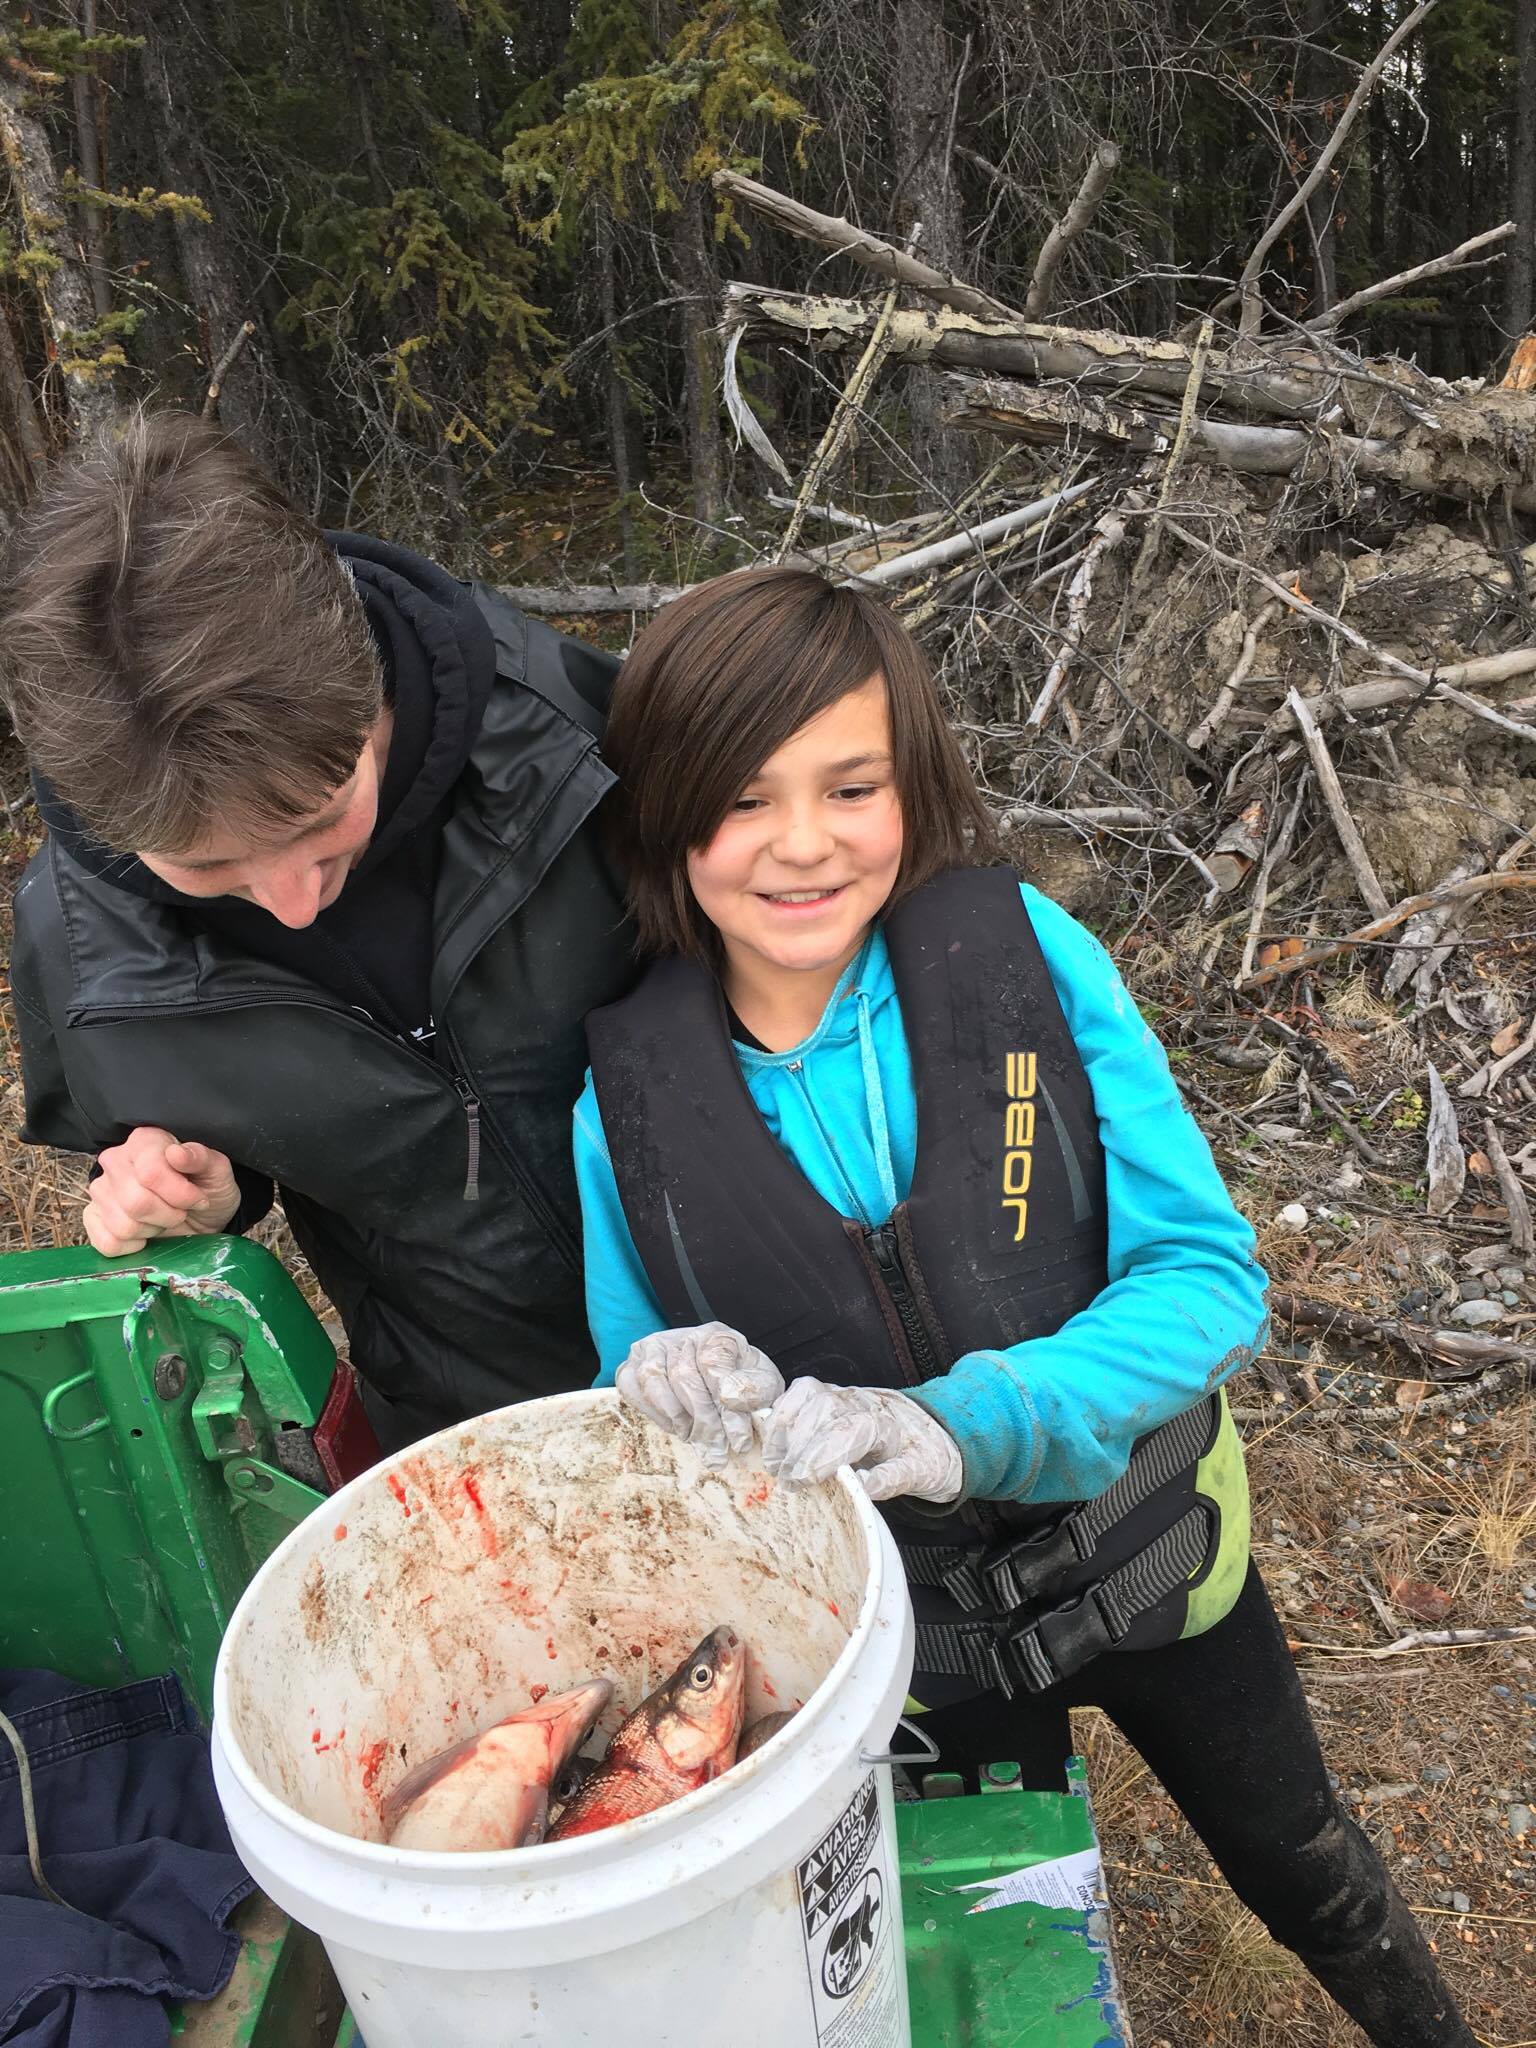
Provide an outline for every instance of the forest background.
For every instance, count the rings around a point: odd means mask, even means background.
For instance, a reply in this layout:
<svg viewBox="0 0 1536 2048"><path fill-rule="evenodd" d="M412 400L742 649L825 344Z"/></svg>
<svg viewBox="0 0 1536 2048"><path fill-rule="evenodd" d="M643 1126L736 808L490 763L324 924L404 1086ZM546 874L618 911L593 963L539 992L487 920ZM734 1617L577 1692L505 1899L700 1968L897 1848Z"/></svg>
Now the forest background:
<svg viewBox="0 0 1536 2048"><path fill-rule="evenodd" d="M0 52L12 186L0 233L0 512L21 502L61 440L136 396L200 404L218 365L251 323L221 394L222 418L327 521L374 527L515 583L516 495L570 467L605 469L614 573L646 569L644 492L717 528L765 481L753 458L734 454L720 406L717 322L723 276L847 290L859 277L844 257L819 259L715 195L710 174L731 167L899 241L921 220L923 257L1013 302L1101 136L1120 145L1121 168L1094 222L1068 250L1052 318L1155 335L1221 299L1263 227L1323 147L1366 60L1410 10L1399 0L1036 0L403 0L8 0ZM1270 257L1269 302L1298 321L1507 217L1517 224L1508 259L1381 300L1354 327L1365 348L1406 352L1444 376L1491 371L1531 321L1536 230L1536 0L1444 0L1408 41L1359 138ZM921 374L889 380L894 430L870 443L857 484L896 497L955 479ZM775 348L740 366L769 438L791 450L815 439L827 407L824 375Z"/></svg>
<svg viewBox="0 0 1536 2048"><path fill-rule="evenodd" d="M69 447L139 400L215 411L321 522L375 531L540 601L572 629L621 647L660 591L789 547L883 588L932 653L960 732L1018 859L1104 936L1159 1036L1274 1278L1275 1339L1235 1392L1255 1488L1255 1542L1344 1795L1434 1937L1481 2042L1536 2048L1536 1227L1536 935L1528 915L1536 791L1536 569L1536 273L1536 0L522 0L0 0L0 529ZM1342 2048L1360 2038L1240 1908L1143 1765L1098 1717L1083 1717L1130 2009L1144 2048ZM16 1143L23 1091L0 1000L0 1247L78 1241L84 1164ZM729 180L742 174L902 248L920 223L926 289L889 293L889 269L786 231ZM18 751L0 729L0 882L11 885L43 836ZM946 376L936 330L968 369L1056 354L1012 384ZM785 466L775 475L727 417L728 380ZM1120 404L1113 336L1158 373ZM1040 256L1064 217L1077 221L1046 293ZM1108 145L1095 213L1074 203ZM298 1268L281 1221L262 1229Z"/></svg>

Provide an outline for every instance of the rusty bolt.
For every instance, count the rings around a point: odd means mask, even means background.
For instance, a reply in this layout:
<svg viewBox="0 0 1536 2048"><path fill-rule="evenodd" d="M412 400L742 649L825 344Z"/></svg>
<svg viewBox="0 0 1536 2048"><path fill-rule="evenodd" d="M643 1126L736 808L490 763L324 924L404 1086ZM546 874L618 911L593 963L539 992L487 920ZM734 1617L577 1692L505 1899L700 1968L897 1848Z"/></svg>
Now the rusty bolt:
<svg viewBox="0 0 1536 2048"><path fill-rule="evenodd" d="M154 1368L153 1383L156 1394L163 1401L175 1400L184 1390L187 1377L187 1367L185 1359L175 1352L166 1352L158 1358Z"/></svg>

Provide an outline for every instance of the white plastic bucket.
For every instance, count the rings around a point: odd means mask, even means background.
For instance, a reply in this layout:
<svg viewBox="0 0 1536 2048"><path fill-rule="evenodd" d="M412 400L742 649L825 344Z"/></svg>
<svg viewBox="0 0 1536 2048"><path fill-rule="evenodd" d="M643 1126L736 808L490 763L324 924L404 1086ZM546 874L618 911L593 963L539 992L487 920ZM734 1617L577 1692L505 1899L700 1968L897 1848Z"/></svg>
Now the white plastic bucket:
<svg viewBox="0 0 1536 2048"><path fill-rule="evenodd" d="M889 1768L869 1759L886 1751L910 1681L913 1621L892 1537L854 1480L812 1489L781 1489L752 1465L709 1474L691 1449L627 1415L611 1393L582 1393L512 1407L440 1434L351 1483L293 1532L254 1577L226 1633L215 1678L214 1773L236 1847L255 1879L288 1913L321 1935L368 2048L673 2047L707 2032L742 2048L908 2048L909 2026ZM732 1623L750 1645L747 1718L800 1704L791 1723L744 1764L698 1792L615 1830L509 1852L460 1854L396 1851L381 1841L379 1802L411 1764L526 1704L532 1692L607 1674L618 1694L599 1731L605 1738L708 1630Z"/></svg>

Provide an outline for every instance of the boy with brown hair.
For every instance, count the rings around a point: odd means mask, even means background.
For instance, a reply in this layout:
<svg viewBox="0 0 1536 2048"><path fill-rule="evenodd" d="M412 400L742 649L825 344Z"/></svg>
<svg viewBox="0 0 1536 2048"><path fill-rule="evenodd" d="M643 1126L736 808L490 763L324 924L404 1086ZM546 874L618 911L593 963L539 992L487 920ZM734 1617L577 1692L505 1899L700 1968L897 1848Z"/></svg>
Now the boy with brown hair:
<svg viewBox="0 0 1536 2048"><path fill-rule="evenodd" d="M280 1190L296 1237L341 1314L386 1447L498 1404L591 1381L567 1123L583 1075L582 1017L630 981L630 932L596 816L613 779L598 751L615 660L526 618L485 586L463 583L403 547L352 533L321 534L228 436L189 414L142 415L61 470L13 535L0 611L0 676L49 832L17 890L13 980L25 1089L24 1139L98 1155L84 1229L100 1252L130 1254L157 1237L249 1228Z"/></svg>

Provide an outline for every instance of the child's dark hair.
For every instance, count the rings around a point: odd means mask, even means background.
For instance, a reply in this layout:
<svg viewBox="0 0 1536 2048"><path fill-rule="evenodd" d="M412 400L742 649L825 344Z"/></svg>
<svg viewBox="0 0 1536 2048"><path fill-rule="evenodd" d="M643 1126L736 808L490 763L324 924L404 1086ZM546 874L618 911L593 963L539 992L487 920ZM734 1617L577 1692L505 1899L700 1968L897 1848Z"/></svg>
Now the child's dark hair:
<svg viewBox="0 0 1536 2048"><path fill-rule="evenodd" d="M603 753L620 778L615 823L641 946L647 953L706 953L713 935L692 897L686 873L687 854L709 842L746 785L773 753L812 718L877 675L887 687L896 786L903 814L904 850L892 902L948 867L986 864L997 855L993 824L946 719L930 665L918 643L879 600L800 568L747 569L710 581L666 607L640 635L616 682Z"/></svg>

